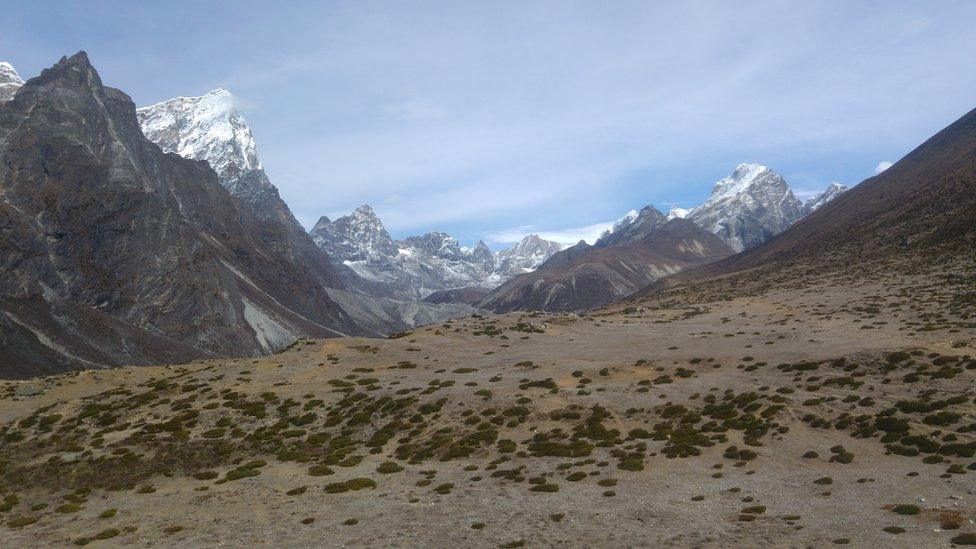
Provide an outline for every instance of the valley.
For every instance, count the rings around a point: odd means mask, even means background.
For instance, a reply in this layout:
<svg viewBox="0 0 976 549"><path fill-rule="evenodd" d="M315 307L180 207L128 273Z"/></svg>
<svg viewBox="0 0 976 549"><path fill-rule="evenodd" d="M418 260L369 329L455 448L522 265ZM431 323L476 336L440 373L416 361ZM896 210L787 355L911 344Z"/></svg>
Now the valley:
<svg viewBox="0 0 976 549"><path fill-rule="evenodd" d="M974 517L976 343L971 292L976 266L969 260L944 264L912 263L887 280L849 273L800 276L791 288L753 288L735 296L644 298L581 315L518 314L460 319L386 339L303 340L277 355L252 359L208 360L167 367L122 368L0 384L3 485L7 543L83 544L105 536L124 544L272 543L300 547L327 538L330 544L507 546L570 545L780 546L785 545L933 546L969 538Z"/></svg>
<svg viewBox="0 0 976 549"><path fill-rule="evenodd" d="M856 85L830 79L829 106L801 104L794 78L767 79L718 38L711 56L734 69L721 80L666 63L622 54L555 65L521 80L469 78L470 60L458 49L434 72L467 74L462 86L400 86L444 44L413 56L406 45L446 25L409 27L409 40L366 24L361 54L393 39L409 70L372 72L378 58L355 64L356 79L301 84L344 63L340 57L290 59L279 52L242 70L224 42L208 51L222 62L186 65L160 86L161 55L149 77L98 41L107 73L131 85L147 106L105 83L83 50L26 79L0 60L0 547L386 546L391 547L956 547L976 544L976 110L946 118L952 102L914 118L902 108L879 125ZM245 113L271 136L267 150L295 213L270 178ZM204 82L238 87L263 99L262 107L221 87L197 96L175 96ZM654 81L613 94L646 68L682 83L671 90ZM478 67L488 73L542 54L524 51ZM747 157L767 155L785 166L783 175ZM453 90L463 99L439 105L424 98ZM272 29L261 18L261 33L223 32L255 42ZM778 40L774 65L793 66ZM528 104L516 98L537 88L547 91ZM452 43L472 28L450 25ZM743 94L762 108L737 110ZM705 33L722 37L728 16ZM340 30L315 24L314 39ZM560 83L587 74L578 90ZM581 102L549 101L571 91Z"/></svg>

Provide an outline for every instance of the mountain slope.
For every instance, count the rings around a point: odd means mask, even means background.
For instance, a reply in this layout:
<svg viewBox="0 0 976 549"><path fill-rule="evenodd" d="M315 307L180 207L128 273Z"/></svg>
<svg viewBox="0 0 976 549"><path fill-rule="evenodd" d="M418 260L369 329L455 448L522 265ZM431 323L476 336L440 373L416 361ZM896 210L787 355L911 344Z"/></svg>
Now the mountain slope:
<svg viewBox="0 0 976 549"><path fill-rule="evenodd" d="M765 166L745 163L739 165L731 175L717 182L708 200L688 213L687 218L724 239L737 252L758 245L787 228L803 216L803 205L796 198L783 178Z"/></svg>
<svg viewBox="0 0 976 549"><path fill-rule="evenodd" d="M686 219L674 218L636 240L619 245L588 246L584 241L554 255L535 271L511 279L496 289L478 305L483 308L500 313L516 310L582 311L606 304L628 295L652 281L691 266L713 261L731 254L732 250L720 239Z"/></svg>
<svg viewBox="0 0 976 549"><path fill-rule="evenodd" d="M768 285L768 280L789 278L791 271L826 273L856 266L861 275L870 267L877 267L879 276L890 276L899 270L898 261L929 261L940 254L971 254L976 240L976 129L976 110L973 110L922 144L884 172L866 180L814 211L787 230L764 244L710 265L684 272L651 285L638 295L644 296L658 293L672 287L701 288L703 284L741 288Z"/></svg>
<svg viewBox="0 0 976 549"><path fill-rule="evenodd" d="M166 361L170 359L158 350L160 339L176 340L181 348L198 356L256 354L275 350L302 336L329 336L360 331L325 290L331 268L324 256L294 263L291 250L275 236L284 231L280 224L265 222L231 199L207 164L164 153L142 135L132 101L121 91L104 86L83 52L62 60L23 85L12 100L0 105L0 259L0 306L6 342L3 376L16 372ZM93 352L85 340L84 316L111 317L125 338L114 345L125 349L125 353ZM32 319L16 313L29 305Z"/></svg>

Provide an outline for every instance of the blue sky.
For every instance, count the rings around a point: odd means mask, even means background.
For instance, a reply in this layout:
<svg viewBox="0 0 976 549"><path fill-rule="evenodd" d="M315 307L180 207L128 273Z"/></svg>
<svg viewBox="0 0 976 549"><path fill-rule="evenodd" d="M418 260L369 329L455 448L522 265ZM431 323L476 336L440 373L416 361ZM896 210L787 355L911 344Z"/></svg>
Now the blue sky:
<svg viewBox="0 0 976 549"><path fill-rule="evenodd" d="M365 202L371 204L396 238L433 229L448 231L467 244L483 237L496 249L525 232L558 234L567 241L583 234L582 227L603 224L645 204L693 206L706 199L712 185L741 162L762 162L782 174L800 194L818 190L835 180L852 185L872 175L879 162L895 160L976 105L976 2L933 2L364 2L173 2L3 2L0 59L11 61L25 79L80 48L86 50L106 83L128 92L139 106L224 86L236 95L252 127L265 168L299 219L308 226L321 215L338 216Z"/></svg>

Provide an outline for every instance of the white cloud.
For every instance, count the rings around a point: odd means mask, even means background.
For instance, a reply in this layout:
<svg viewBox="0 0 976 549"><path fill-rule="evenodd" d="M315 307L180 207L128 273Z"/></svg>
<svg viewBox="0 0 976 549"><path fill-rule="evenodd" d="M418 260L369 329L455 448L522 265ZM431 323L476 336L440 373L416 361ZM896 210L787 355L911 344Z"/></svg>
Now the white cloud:
<svg viewBox="0 0 976 549"><path fill-rule="evenodd" d="M383 221L395 235L447 229L468 242L483 234L531 223L535 228L578 227L554 232L573 242L584 223L651 202L680 201L691 206L707 198L716 174L752 157L788 173L814 166L799 195L831 176L856 177L856 167L899 155L969 107L976 76L965 65L976 53L967 24L976 7L878 6L807 4L788 10L772 9L762 1L743 5L717 1L705 9L698 5L636 3L625 10L602 10L585 3L556 10L546 2L521 4L513 11L476 7L421 9L395 2L367 10L327 9L328 16L293 18L310 26L289 27L287 47L253 49L253 38L232 51L234 65L221 60L222 83L262 102L252 122L269 174L296 215L306 219L366 202L383 209ZM898 71L876 71L896 62ZM913 38L899 40L902 29Z"/></svg>
<svg viewBox="0 0 976 549"><path fill-rule="evenodd" d="M881 162L875 167L874 172L875 174L879 174L883 172L892 166L893 162L885 160Z"/></svg>
<svg viewBox="0 0 976 549"><path fill-rule="evenodd" d="M504 244L513 243L530 234L537 234L542 238L566 245L573 245L583 240L591 245L606 230L613 225L614 221L608 221L579 227L556 230L535 230L533 226L527 225L490 233L485 238L485 242Z"/></svg>

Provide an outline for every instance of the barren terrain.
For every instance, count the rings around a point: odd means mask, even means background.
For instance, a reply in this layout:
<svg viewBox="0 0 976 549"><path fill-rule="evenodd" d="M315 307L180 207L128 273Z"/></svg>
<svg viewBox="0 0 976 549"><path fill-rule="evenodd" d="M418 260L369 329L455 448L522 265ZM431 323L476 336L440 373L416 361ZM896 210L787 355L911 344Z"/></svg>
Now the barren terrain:
<svg viewBox="0 0 976 549"><path fill-rule="evenodd" d="M638 300L584 315L513 314L459 319L388 339L304 340L278 355L254 359L220 359L175 366L103 370L0 384L0 545L198 545L562 546L943 546L975 540L976 534L976 303L973 264L950 262L903 270L911 274L806 276L776 288Z"/></svg>

